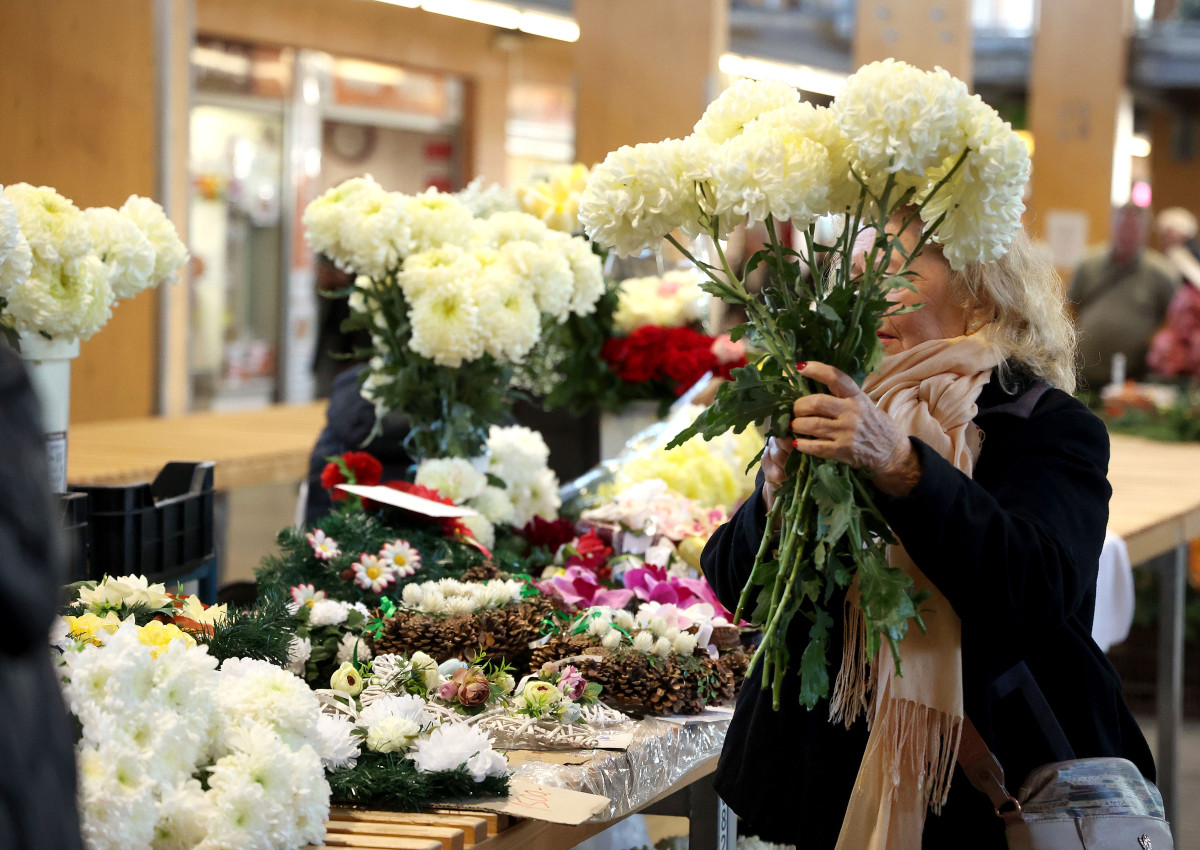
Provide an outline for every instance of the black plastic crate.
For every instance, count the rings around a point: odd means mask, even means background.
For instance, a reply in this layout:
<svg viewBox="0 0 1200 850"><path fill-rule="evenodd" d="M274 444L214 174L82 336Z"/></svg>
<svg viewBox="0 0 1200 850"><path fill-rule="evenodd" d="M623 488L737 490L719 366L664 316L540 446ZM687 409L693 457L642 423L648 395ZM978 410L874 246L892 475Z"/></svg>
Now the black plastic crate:
<svg viewBox="0 0 1200 850"><path fill-rule="evenodd" d="M67 549L68 569L68 584L88 579L88 563L90 550L89 501L88 494L80 492L54 494L58 503L60 524L63 530L64 545Z"/></svg>
<svg viewBox="0 0 1200 850"><path fill-rule="evenodd" d="M91 546L87 578L98 579L104 575L141 574L160 582L190 571L214 554L213 462L171 462L166 465L153 482L122 486L71 487L72 491L87 494L90 504Z"/></svg>

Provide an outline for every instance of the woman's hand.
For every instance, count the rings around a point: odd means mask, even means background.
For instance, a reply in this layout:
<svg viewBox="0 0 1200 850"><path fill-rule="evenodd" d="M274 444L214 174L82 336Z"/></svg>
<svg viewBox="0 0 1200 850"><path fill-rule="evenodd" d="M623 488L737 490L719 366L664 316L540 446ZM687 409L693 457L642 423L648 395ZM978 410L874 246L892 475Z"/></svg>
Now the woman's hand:
<svg viewBox="0 0 1200 850"><path fill-rule="evenodd" d="M774 437L769 437L761 462L764 479L762 494L765 510L769 513L773 505L776 491L788 477L785 471L786 464L793 449L792 444L786 440Z"/></svg>
<svg viewBox="0 0 1200 850"><path fill-rule="evenodd" d="M793 407L792 429L798 435L793 444L796 449L817 457L837 460L872 473L875 486L887 495L902 496L911 492L920 478L920 463L908 438L888 415L882 412L850 377L834 367L818 362L808 362L802 366L803 376L827 386L832 394L814 394L797 399ZM767 457L770 453L770 445L763 461L764 475L769 482ZM780 469L786 460L786 453L781 456ZM764 500L767 496L767 488L764 484Z"/></svg>

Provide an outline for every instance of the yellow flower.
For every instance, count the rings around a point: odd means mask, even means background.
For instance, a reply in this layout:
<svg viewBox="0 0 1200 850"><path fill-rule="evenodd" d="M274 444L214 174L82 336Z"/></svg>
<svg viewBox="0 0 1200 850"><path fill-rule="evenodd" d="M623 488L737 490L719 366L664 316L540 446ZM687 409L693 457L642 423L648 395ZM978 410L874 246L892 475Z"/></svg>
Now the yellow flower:
<svg viewBox="0 0 1200 850"><path fill-rule="evenodd" d="M677 553L685 562L696 569L700 569L700 557L706 542L705 538L697 536L687 537L680 541L677 547Z"/></svg>
<svg viewBox="0 0 1200 850"><path fill-rule="evenodd" d="M579 231L578 209L580 197L587 183L589 171L583 164L555 168L546 178L517 188L517 195L523 211L536 217L553 229L568 233Z"/></svg>
<svg viewBox="0 0 1200 850"><path fill-rule="evenodd" d="M154 620L139 629L138 637L142 644L152 647L151 656L157 658L168 646L172 640L183 640L189 647L193 647L197 644L194 638L174 624L164 624L158 620Z"/></svg>
<svg viewBox="0 0 1200 850"><path fill-rule="evenodd" d="M103 635L115 633L120 625L119 619L111 612L103 618L93 613L89 612L79 616L69 616L65 617L71 637L84 642L100 646L104 643Z"/></svg>

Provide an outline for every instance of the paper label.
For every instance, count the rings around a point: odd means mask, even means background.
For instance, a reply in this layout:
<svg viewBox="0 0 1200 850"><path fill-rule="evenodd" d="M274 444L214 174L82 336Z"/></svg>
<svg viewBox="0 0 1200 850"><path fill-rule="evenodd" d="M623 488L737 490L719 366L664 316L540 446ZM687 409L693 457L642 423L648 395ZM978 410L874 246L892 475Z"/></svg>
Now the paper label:
<svg viewBox="0 0 1200 850"><path fill-rule="evenodd" d="M633 738L633 734L628 732L622 733L606 733L599 736L597 747L598 749L623 751L628 749L632 742Z"/></svg>
<svg viewBox="0 0 1200 850"><path fill-rule="evenodd" d="M454 808L482 810L570 825L578 825L608 808L610 800L606 797L542 785L519 776L512 776L510 780L510 797L484 801L455 802L444 804Z"/></svg>
<svg viewBox="0 0 1200 850"><path fill-rule="evenodd" d="M695 715L672 715L660 716L655 719L682 726L725 721L729 720L733 715L734 707L720 706L710 706L700 713Z"/></svg>
<svg viewBox="0 0 1200 850"><path fill-rule="evenodd" d="M470 508L442 503L381 485L368 486L362 485L340 484L335 488L370 500L434 518L453 518L479 515L477 511Z"/></svg>

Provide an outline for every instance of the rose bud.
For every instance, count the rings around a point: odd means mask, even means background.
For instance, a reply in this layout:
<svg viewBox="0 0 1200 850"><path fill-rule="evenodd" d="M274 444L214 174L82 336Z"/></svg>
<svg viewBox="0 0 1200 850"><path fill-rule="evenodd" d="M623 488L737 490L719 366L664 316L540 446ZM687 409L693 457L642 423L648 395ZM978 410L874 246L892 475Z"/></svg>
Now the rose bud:
<svg viewBox="0 0 1200 850"><path fill-rule="evenodd" d="M363 690L364 685L362 677L352 662L346 661L338 668L331 677L330 685L332 689L345 693L351 697L356 696Z"/></svg>

